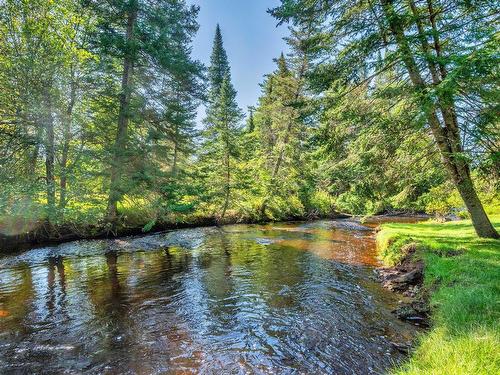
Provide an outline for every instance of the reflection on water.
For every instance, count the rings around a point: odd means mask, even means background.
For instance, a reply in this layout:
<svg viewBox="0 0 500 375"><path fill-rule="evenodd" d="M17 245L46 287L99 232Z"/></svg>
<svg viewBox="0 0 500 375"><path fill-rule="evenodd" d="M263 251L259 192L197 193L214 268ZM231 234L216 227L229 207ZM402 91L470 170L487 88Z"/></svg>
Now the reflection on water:
<svg viewBox="0 0 500 375"><path fill-rule="evenodd" d="M87 373L91 374L228 373L310 373L361 374L380 373L402 358L390 342L406 342L413 336L413 328L395 319L390 312L395 299L371 280L372 270L376 263L373 233L365 228L336 221L319 221L311 223L248 225L182 230L136 238L106 241L81 241L48 248L36 249L20 255L0 259L0 373Z"/></svg>

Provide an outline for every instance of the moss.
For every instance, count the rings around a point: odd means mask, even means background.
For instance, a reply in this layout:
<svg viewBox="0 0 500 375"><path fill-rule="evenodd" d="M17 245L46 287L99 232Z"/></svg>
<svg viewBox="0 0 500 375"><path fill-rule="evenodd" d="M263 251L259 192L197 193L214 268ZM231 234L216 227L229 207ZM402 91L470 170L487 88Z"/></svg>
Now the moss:
<svg viewBox="0 0 500 375"><path fill-rule="evenodd" d="M477 238L470 221L445 223L428 222L415 224L384 224L377 238L380 257L388 265L395 265L408 251L408 244L419 243L414 253L425 261L424 284L431 293L432 321L432 329L420 337L416 350L408 361L402 366L393 371L398 374L487 374L500 373L500 306L500 241ZM493 220L496 229L500 228L500 216L495 216Z"/></svg>
<svg viewBox="0 0 500 375"><path fill-rule="evenodd" d="M422 243L417 242L411 237L402 235L388 231L381 231L377 237L377 244L379 251L379 256L386 266L394 266L400 263L410 252L418 256L421 252Z"/></svg>

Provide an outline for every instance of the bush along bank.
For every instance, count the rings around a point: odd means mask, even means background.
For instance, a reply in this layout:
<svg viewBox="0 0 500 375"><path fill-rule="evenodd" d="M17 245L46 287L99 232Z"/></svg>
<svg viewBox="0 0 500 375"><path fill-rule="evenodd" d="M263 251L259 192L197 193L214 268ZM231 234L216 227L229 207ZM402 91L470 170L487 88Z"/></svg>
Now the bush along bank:
<svg viewBox="0 0 500 375"><path fill-rule="evenodd" d="M379 255L385 266L378 271L384 286L395 291L402 292L407 298L395 312L400 317L420 325L430 325L429 329L420 336L408 361L392 371L396 374L486 374L500 373L500 259L500 240L481 239L476 236L471 222L466 220L457 222L439 223L429 221L415 224L384 224L377 236ZM500 216L492 216L496 228L500 228Z"/></svg>

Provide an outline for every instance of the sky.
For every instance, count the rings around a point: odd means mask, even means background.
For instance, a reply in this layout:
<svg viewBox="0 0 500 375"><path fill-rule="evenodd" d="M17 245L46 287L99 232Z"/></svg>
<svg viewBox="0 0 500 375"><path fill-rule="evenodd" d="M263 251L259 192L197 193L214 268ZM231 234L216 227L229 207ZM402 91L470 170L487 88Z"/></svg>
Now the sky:
<svg viewBox="0 0 500 375"><path fill-rule="evenodd" d="M263 76L271 72L276 68L272 58L278 57L282 50L285 54L287 50L283 37L287 35L287 26L276 27L277 21L266 12L268 8L271 8L279 4L280 0L189 0L188 4L195 4L201 6L198 20L200 27L193 44L193 51L192 56L208 66L209 64L216 23L220 24L225 48L227 52L230 64L233 83L238 92L237 99L240 108L246 112L248 106L255 105L260 94L260 84L263 80ZM204 108L199 108L198 122L199 124L204 114Z"/></svg>

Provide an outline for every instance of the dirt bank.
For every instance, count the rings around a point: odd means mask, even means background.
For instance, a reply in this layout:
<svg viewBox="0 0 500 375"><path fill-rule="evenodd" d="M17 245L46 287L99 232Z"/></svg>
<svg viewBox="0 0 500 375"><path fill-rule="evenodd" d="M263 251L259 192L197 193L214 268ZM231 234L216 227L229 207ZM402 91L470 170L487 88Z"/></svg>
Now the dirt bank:
<svg viewBox="0 0 500 375"><path fill-rule="evenodd" d="M429 294L423 286L424 262L415 256L418 246L415 242L404 245L400 251L405 254L398 264L392 267L380 267L376 271L379 280L384 287L394 292L400 293L403 297L400 301L399 305L393 312L401 319L412 323L418 326L429 327Z"/></svg>

